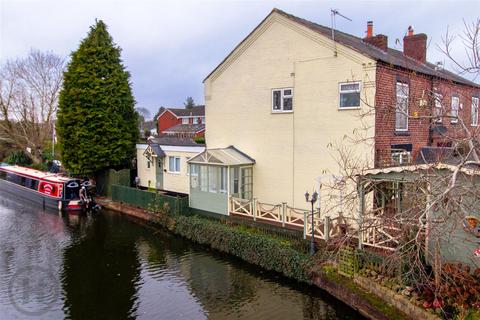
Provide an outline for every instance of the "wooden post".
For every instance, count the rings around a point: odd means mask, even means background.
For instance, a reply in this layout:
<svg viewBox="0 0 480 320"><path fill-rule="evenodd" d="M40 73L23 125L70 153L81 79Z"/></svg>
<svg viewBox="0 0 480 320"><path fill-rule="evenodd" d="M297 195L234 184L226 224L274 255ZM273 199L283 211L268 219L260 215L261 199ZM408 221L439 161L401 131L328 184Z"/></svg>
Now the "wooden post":
<svg viewBox="0 0 480 320"><path fill-rule="evenodd" d="M281 211L282 217L282 227L285 227L286 213L286 203L284 202L282 202L282 213Z"/></svg>
<svg viewBox="0 0 480 320"><path fill-rule="evenodd" d="M306 239L307 229L307 213L308 212L304 211L304 223L303 238Z"/></svg>
<svg viewBox="0 0 480 320"><path fill-rule="evenodd" d="M325 216L324 219L324 240L328 242L329 240L330 222L330 218L329 216Z"/></svg>
<svg viewBox="0 0 480 320"><path fill-rule="evenodd" d="M257 199L255 198L253 198L252 209L253 213L253 217L254 221L256 221L257 211Z"/></svg>

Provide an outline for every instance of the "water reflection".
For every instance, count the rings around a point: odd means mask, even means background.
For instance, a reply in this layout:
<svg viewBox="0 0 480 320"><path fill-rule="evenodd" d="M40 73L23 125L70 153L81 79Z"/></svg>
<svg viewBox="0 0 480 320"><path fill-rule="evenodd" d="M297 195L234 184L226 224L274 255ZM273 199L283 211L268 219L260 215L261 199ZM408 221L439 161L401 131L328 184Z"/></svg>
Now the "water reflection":
<svg viewBox="0 0 480 320"><path fill-rule="evenodd" d="M58 288L58 294L51 302L52 294L43 298L39 295L26 297L21 286L13 293L23 306L36 309L51 301L48 312L35 315L35 319L248 319L359 319L358 315L341 303L327 296L320 290L289 282L275 274L266 273L255 267L225 256L148 226L137 224L118 214L107 212L94 217L80 216L61 217L54 213L45 213L40 210L26 206L0 193L0 314L6 315L5 319L24 319L28 316L12 303L8 289L18 270L25 266L38 266L51 270L54 277L44 286L55 292L52 288ZM32 280L25 290L39 287L41 272L32 272L29 276Z"/></svg>

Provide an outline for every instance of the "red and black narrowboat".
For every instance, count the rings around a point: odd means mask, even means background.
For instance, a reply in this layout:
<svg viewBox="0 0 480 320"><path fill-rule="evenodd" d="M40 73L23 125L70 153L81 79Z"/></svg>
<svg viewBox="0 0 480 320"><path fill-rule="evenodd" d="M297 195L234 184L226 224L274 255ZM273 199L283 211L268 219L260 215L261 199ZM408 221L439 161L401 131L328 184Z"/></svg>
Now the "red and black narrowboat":
<svg viewBox="0 0 480 320"><path fill-rule="evenodd" d="M50 173L24 167L6 165L8 166L0 166L0 189L13 193L18 196L41 205L45 208L66 211L81 211L85 209L85 203L80 200L80 190L82 186L80 180L59 175L59 174Z"/></svg>

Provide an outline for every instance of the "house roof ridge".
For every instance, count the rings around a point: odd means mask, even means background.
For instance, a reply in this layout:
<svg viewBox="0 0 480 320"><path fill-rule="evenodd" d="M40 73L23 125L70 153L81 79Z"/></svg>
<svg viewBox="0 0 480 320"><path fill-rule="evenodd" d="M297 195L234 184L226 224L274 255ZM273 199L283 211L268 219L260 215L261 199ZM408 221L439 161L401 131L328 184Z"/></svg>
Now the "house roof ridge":
<svg viewBox="0 0 480 320"><path fill-rule="evenodd" d="M423 63L412 58L406 55L401 51L387 46L387 50L383 50L366 42L361 38L355 35L344 32L337 29L333 29L336 35L335 42L347 47L358 52L363 55L378 61L423 74L433 77L437 77L446 80L473 87L480 88L480 84L465 78L447 69L437 70L434 64L428 61ZM318 23L301 18L274 7L270 13L219 63L207 76L204 81L210 77L220 66L224 64L233 53L274 13L278 14L313 31L329 38L333 28L318 24Z"/></svg>

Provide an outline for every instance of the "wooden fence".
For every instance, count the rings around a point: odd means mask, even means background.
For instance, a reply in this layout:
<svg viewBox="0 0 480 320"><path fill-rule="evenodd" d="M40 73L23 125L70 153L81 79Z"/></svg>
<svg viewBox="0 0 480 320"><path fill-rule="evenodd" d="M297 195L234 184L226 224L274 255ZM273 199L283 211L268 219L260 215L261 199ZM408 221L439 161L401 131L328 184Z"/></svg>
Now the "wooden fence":
<svg viewBox="0 0 480 320"><path fill-rule="evenodd" d="M143 190L117 185L111 185L112 193L112 200L115 201L130 204L145 209L152 209L153 207L162 208L166 202L170 209L170 213L179 214L188 212L189 208L189 202L188 197L175 197Z"/></svg>

